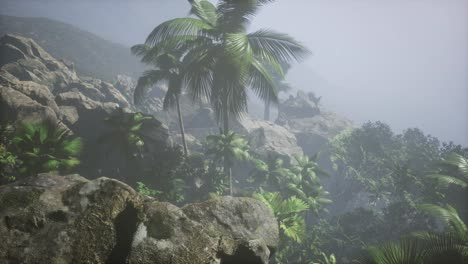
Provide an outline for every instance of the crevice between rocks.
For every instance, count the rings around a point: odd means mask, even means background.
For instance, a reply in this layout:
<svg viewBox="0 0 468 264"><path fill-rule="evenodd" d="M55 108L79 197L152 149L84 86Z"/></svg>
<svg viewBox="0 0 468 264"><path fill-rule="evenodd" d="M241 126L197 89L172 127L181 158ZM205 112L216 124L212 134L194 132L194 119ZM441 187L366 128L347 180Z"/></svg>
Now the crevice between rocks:
<svg viewBox="0 0 468 264"><path fill-rule="evenodd" d="M132 244L134 235L137 229L138 223L138 210L131 204L127 204L126 208L117 216L114 222L114 226L116 233L116 243L109 256L106 262L108 264L123 264L127 263L127 259L130 254Z"/></svg>
<svg viewBox="0 0 468 264"><path fill-rule="evenodd" d="M241 264L239 263L246 264L261 264L263 263L262 259L258 256L255 255L249 248L244 245L239 245L234 254L232 255L228 255L223 252L218 253L218 256L220 260L220 264Z"/></svg>

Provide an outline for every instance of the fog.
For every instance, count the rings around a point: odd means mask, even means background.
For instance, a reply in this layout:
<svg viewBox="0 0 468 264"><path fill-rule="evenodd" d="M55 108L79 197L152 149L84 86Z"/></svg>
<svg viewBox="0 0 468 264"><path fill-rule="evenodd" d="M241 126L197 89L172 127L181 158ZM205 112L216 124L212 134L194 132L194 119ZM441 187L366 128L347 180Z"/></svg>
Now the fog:
<svg viewBox="0 0 468 264"><path fill-rule="evenodd" d="M324 107L344 115L357 123L380 120L389 124L397 131L410 127L416 127L445 141L451 141L468 146L468 0L391 0L280 0L263 9L253 22L252 29L266 27L287 33L306 44L314 54L294 67L287 78L294 88L313 91L322 96ZM42 0L30 1L20 0L8 1L2 0L0 8L2 14L18 16L48 17L72 24L112 41L130 46L142 42L151 29L162 21L175 17L187 15L189 6L185 0L160 1L73 1L69 0L55 1Z"/></svg>

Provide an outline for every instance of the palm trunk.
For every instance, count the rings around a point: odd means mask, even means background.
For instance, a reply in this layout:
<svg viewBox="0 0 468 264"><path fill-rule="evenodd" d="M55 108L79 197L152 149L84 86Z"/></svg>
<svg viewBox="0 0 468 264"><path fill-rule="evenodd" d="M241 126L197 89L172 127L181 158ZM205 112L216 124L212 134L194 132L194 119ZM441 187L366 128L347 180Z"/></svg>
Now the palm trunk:
<svg viewBox="0 0 468 264"><path fill-rule="evenodd" d="M270 107L271 103L269 100L265 102L264 116L264 120L269 121L270 121Z"/></svg>
<svg viewBox="0 0 468 264"><path fill-rule="evenodd" d="M188 150L186 141L185 136L184 126L180 108L179 97L180 96L176 95L176 103L178 118L179 125L182 141L183 148L185 157L188 157Z"/></svg>
<svg viewBox="0 0 468 264"><path fill-rule="evenodd" d="M229 180L229 190L231 197L233 194L233 187L232 174L229 158L226 152L224 155L224 171L227 176L228 176ZM224 107L223 120L223 132L226 137L229 131L229 121L228 104L227 100L224 100L223 109Z"/></svg>

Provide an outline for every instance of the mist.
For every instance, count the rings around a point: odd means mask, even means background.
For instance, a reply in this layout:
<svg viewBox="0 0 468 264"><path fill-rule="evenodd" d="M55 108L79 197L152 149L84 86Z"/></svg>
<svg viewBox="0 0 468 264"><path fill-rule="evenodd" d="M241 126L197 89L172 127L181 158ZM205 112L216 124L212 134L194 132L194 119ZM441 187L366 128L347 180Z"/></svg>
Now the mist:
<svg viewBox="0 0 468 264"><path fill-rule="evenodd" d="M296 0L288 1L280 0L264 8L256 17L251 29L270 28L287 33L304 43L314 53L305 61L295 66L286 79L295 89L310 90L323 97L324 107L343 114L358 124L368 121L380 120L388 123L397 131L412 127L416 127L443 140L468 145L468 1L462 0L439 1L435 0L397 1ZM147 35L156 25L168 19L187 15L188 4L185 0L171 1L29 1L2 1L2 14L19 16L48 17L72 24L112 41L130 46L144 41Z"/></svg>
<svg viewBox="0 0 468 264"><path fill-rule="evenodd" d="M0 259L10 263L169 263L173 264L232 263L278 264L285 263L349 264L354 263L467 263L468 213L468 1L462 0L138 0L0 0L0 220Z"/></svg>

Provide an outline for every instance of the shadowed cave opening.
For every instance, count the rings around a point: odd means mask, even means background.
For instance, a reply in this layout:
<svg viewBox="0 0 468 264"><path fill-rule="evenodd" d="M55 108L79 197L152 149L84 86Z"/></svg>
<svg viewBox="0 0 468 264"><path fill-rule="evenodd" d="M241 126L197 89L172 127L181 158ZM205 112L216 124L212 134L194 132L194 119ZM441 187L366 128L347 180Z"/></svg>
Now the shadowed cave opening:
<svg viewBox="0 0 468 264"><path fill-rule="evenodd" d="M257 256L249 249L244 245L240 245L237 249L233 256L222 253L219 254L220 260L221 258L220 264L240 264L238 263L247 264L259 264L263 263L261 257Z"/></svg>
<svg viewBox="0 0 468 264"><path fill-rule="evenodd" d="M125 264L128 256L130 254L133 237L137 229L138 221L138 212L136 208L132 205L127 205L125 209L117 216L114 222L114 226L116 231L116 243L109 256L106 263L109 264Z"/></svg>

